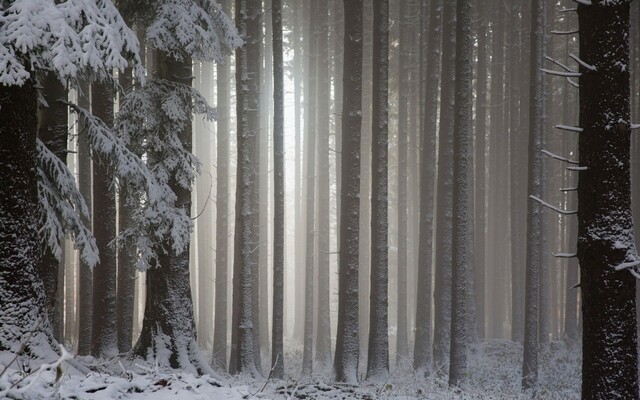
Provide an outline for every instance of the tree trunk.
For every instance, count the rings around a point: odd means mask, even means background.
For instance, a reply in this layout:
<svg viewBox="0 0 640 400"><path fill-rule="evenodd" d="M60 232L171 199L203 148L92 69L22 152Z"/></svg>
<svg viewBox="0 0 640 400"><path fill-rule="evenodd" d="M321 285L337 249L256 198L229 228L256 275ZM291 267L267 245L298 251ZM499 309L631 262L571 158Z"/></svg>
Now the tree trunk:
<svg viewBox="0 0 640 400"><path fill-rule="evenodd" d="M118 354L117 341L117 276L116 251L108 244L116 237L116 210L115 193L113 189L113 176L105 161L93 158L93 217L100 223L94 224L94 234L100 254L100 261L93 270L93 315L91 354L95 357L112 357ZM93 114L100 119L109 127L113 127L114 115L114 93L111 87L103 83L94 83L91 88L92 98L91 102Z"/></svg>
<svg viewBox="0 0 640 400"><path fill-rule="evenodd" d="M235 242L232 342L230 364L230 374L244 373L254 376L258 375L254 354L253 297L253 276L258 273L258 250L255 245L259 234L254 220L256 193L257 188L254 181L257 175L258 163L256 156L258 138L259 84L259 62L261 33L259 15L261 11L261 2L257 0L236 0L236 22L240 34L245 40L245 45L236 51L237 136L237 172Z"/></svg>
<svg viewBox="0 0 640 400"><path fill-rule="evenodd" d="M37 111L37 94L33 82L29 80L22 86L0 86L0 173L4 178L0 190L0 239L0 279L2 286L0 293L0 302L2 309L0 316L0 351L16 351L27 338L31 338L25 349L27 356L40 356L40 344L49 340L50 330L45 308L45 295L44 288L37 269L40 264L41 248L37 210L39 206L37 183L36 157Z"/></svg>
<svg viewBox="0 0 640 400"><path fill-rule="evenodd" d="M629 56L629 0L609 1L592 1L593 5L577 4L580 32L580 57L583 62L580 67L580 119L583 129L579 137L580 165L589 168L579 174L578 255L581 272L581 286L583 303L584 331L583 336L582 399L619 398L638 399L637 333L634 319L635 311L635 279L625 268L625 263L635 266L638 259L632 234L633 228L630 199L630 93Z"/></svg>
<svg viewBox="0 0 640 400"><path fill-rule="evenodd" d="M133 335L133 309L135 289L136 267L135 268L136 259L135 246L129 244L118 247L118 262L117 266L118 270L117 281L117 338L118 352L123 353L130 351L132 347ZM118 208L118 229L122 231L132 226L133 222L133 215L135 211L135 206L127 203L126 186L122 185L120 188ZM132 76L132 70L128 68L119 76L120 84L126 92L130 91L133 83Z"/></svg>
<svg viewBox="0 0 640 400"><path fill-rule="evenodd" d="M331 362L330 287L330 269L331 265L330 232L331 213L330 208L330 162L329 158L330 134L330 118L331 84L329 74L329 62L328 45L329 23L328 18L329 6L328 2L319 2L316 14L318 29L316 48L317 46L317 117L318 171L317 175L318 185L317 201L318 247L317 278L317 316L315 359L322 372L330 370Z"/></svg>
<svg viewBox="0 0 640 400"><path fill-rule="evenodd" d="M450 345L449 341L451 322L451 265L452 216L451 212L452 198L452 175L453 165L452 152L454 105L454 95L455 69L449 66L455 65L455 51L456 3L447 0L444 4L443 15L443 40L442 63L450 68L443 68L439 135L437 191L437 201L435 263L435 283L434 298L435 308L433 353L434 357L434 367L440 371L446 371L447 357Z"/></svg>
<svg viewBox="0 0 640 400"><path fill-rule="evenodd" d="M274 145L273 149L274 159L274 231L273 254L273 293L272 340L272 359L273 377L277 379L283 379L284 373L283 329L284 311L284 248L285 226L285 211L284 207L285 197L284 170L284 88L283 49L282 0L272 0L273 57L274 107Z"/></svg>
<svg viewBox="0 0 640 400"><path fill-rule="evenodd" d="M48 106L41 108L40 113L38 136L48 149L60 159L63 163L67 164L68 116L67 106L61 100L67 101L67 89L57 78L53 73L47 73L42 83L44 87L43 94ZM54 339L63 341L63 313L55 310L61 310L62 305L57 297L64 289L64 272L65 266L62 259L58 260L50 247L46 246L43 250L39 273L45 289L47 314L53 329ZM59 244L64 253L65 244L63 239ZM58 277L62 273L62 280Z"/></svg>
<svg viewBox="0 0 640 400"><path fill-rule="evenodd" d="M308 51L307 90L308 100L305 100L306 174L307 187L306 192L306 216L305 275L305 290L304 303L305 307L304 318L304 340L302 366L302 375L310 375L313 368L313 332L314 310L314 271L316 242L315 237L315 202L316 152L317 148L316 143L317 130L316 119L317 69L317 21L316 16L317 2L312 0L310 4L310 20L308 38L309 42Z"/></svg>
<svg viewBox="0 0 640 400"><path fill-rule="evenodd" d="M356 383L358 379L359 350L358 279L360 170L360 143L362 119L362 61L363 17L362 0L344 0L344 18L345 24L344 47L343 84L342 138L341 192L339 278L338 324L334 365L335 379L340 382Z"/></svg>
<svg viewBox="0 0 640 400"><path fill-rule="evenodd" d="M472 222L468 215L473 210L471 174L473 165L472 152L471 120L472 106L472 71L471 0L457 0L455 83L455 113L453 147L453 210L452 243L451 342L449 378L449 386L458 387L467 373L467 293L469 265L471 261L469 248L472 244Z"/></svg>
<svg viewBox="0 0 640 400"><path fill-rule="evenodd" d="M371 288L367 379L386 378L389 371L388 310L388 120L389 30L389 0L373 0L374 17L373 26L373 76L372 85L373 89L372 120L372 199L371 208L372 212L371 229Z"/></svg>
<svg viewBox="0 0 640 400"><path fill-rule="evenodd" d="M546 0L533 0L531 12L531 55L530 64L531 78L530 83L529 134L528 181L527 185L529 196L541 196L542 150L542 140L544 125L544 94L541 68L545 51L544 38L546 7ZM541 206L530 198L527 203L527 227L525 289L525 311L524 344L522 381L523 389L532 389L537 385L538 377L538 311L539 269L541 261L540 247L542 219Z"/></svg>
<svg viewBox="0 0 640 400"><path fill-rule="evenodd" d="M217 124L217 176L216 211L216 251L215 294L215 316L213 346L213 367L219 370L227 370L227 340L228 282L229 258L228 254L229 234L229 156L230 148L229 144L230 134L230 101L231 57L226 57L224 63L217 64L217 109L218 113ZM231 5L230 0L224 0L220 3L224 12L229 15L231 11Z"/></svg>
<svg viewBox="0 0 640 400"><path fill-rule="evenodd" d="M82 258L79 258L78 275L78 347L77 351L78 355L88 355L91 350L92 327L93 321L93 271ZM89 210L92 210L92 161L87 136L85 132L84 122L79 120L78 151L78 182L79 190L82 195ZM80 81L78 96L78 105L83 108L88 110L90 107L90 85L85 81ZM88 218L81 216L83 224L88 228L92 228L92 222L93 212Z"/></svg>

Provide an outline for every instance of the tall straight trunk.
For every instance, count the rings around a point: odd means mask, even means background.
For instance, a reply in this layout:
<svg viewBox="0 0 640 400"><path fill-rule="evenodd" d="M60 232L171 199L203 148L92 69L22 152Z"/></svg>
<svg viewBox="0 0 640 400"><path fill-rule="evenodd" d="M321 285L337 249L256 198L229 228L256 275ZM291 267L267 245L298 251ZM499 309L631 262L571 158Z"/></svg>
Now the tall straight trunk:
<svg viewBox="0 0 640 400"><path fill-rule="evenodd" d="M228 253L229 237L229 179L230 101L231 57L226 57L223 63L217 65L217 89L216 93L218 114L217 121L217 163L216 223L216 249L215 298L213 352L213 367L219 370L227 370L227 344L228 326L227 319L228 303L227 299L228 293L228 283L229 257ZM229 15L231 11L231 0L224 0L220 3L224 12Z"/></svg>
<svg viewBox="0 0 640 400"><path fill-rule="evenodd" d="M216 65L216 94L218 114L216 124L217 139L216 156L216 252L214 326L212 366L219 370L227 370L227 347L228 323L227 319L228 305L228 283L229 257L228 253L229 241L229 179L230 101L231 57L226 57L223 63ZM231 12L231 0L222 0L220 3L223 10L228 16Z"/></svg>
<svg viewBox="0 0 640 400"><path fill-rule="evenodd" d="M503 298L508 282L505 276L508 271L504 256L509 249L505 245L506 238L503 234L503 229L508 219L504 217L504 210L501 206L505 200L503 194L504 190L501 171L505 169L503 164L508 158L508 154L501 151L503 142L508 142L506 131L503 121L503 117L505 110L505 32L505 10L506 4L500 0L496 0L492 6L492 17L491 81L490 89L491 101L489 132L488 172L487 177L488 184L487 205L487 240L492 250L487 252L487 272L493 276L488 289L490 310L487 336L494 338L499 338L503 336L506 316L506 303Z"/></svg>
<svg viewBox="0 0 640 400"><path fill-rule="evenodd" d="M634 318L628 318L635 314L635 279L625 268L638 265L638 258L632 234L633 230L630 196L630 69L620 67L629 65L630 0L606 1L599 0L590 5L578 4L580 56L580 121L584 130L579 137L580 165L589 169L579 173L578 199L578 257L580 265L584 323L582 377L582 396L586 399L615 398L638 399L637 333ZM610 367L615 359L615 368Z"/></svg>
<svg viewBox="0 0 640 400"><path fill-rule="evenodd" d="M342 177L340 225L339 283L338 323L334 367L335 379L341 382L356 383L358 379L359 349L358 281L359 223L360 208L359 204L360 190L360 143L362 119L362 98L363 20L363 8L362 0L344 0L344 19L345 23L344 44L343 91L341 173Z"/></svg>
<svg viewBox="0 0 640 400"><path fill-rule="evenodd" d="M119 353L124 353L132 349L133 333L133 317L135 286L135 280L136 270L135 265L136 261L135 246L130 244L123 246L119 246L117 254L118 261L117 266L117 341ZM133 222L133 215L135 211L135 206L127 203L126 194L126 186L122 185L120 189L118 203L118 229L122 231L132 226ZM120 84L125 91L131 90L132 82L132 69L126 69L119 77Z"/></svg>
<svg viewBox="0 0 640 400"><path fill-rule="evenodd" d="M207 121L200 120L195 122L194 137L195 144L194 153L201 163L199 176L196 178L195 210L197 216L195 222L195 230L197 258L198 284L198 318L197 327L199 344L205 348L210 348L213 328L212 320L214 300L213 295L213 247L210 241L213 236L212 224L214 203L210 200L213 183L211 140L212 135ZM195 82L196 87L206 99L212 99L213 63L209 62L196 63L200 67Z"/></svg>
<svg viewBox="0 0 640 400"><path fill-rule="evenodd" d="M60 101L67 99L67 89L57 78L53 73L47 73L42 83L44 87L43 94L48 105L40 110L38 137L50 151L67 165L68 116L67 106ZM64 287L64 272L65 266L62 260L57 259L51 248L47 246L43 251L43 255L39 267L39 273L45 289L47 314L53 329L54 339L63 341L63 322L64 314L55 311L63 306L57 298L59 293L63 293ZM59 243L60 247L64 249L64 240ZM62 272L62 280L58 277Z"/></svg>
<svg viewBox="0 0 640 400"><path fill-rule="evenodd" d="M319 2L315 17L318 26L317 41L316 45L317 49L317 142L317 164L318 168L317 179L317 222L318 226L317 251L318 255L317 270L317 316L315 358L324 371L331 367L331 337L330 314L330 222L330 168L329 151L330 129L330 88L328 43L329 25L328 17L329 7L328 2Z"/></svg>
<svg viewBox="0 0 640 400"><path fill-rule="evenodd" d="M455 112L453 146L453 206L452 247L451 338L449 386L458 387L467 373L467 295L469 265L471 261L470 248L473 240L472 225L469 215L473 208L471 174L473 166L472 151L472 69L471 0L457 0L455 83Z"/></svg>
<svg viewBox="0 0 640 400"><path fill-rule="evenodd" d="M273 253L273 297L272 330L272 365L274 378L283 380L284 374L283 324L284 318L284 247L285 225L285 211L284 207L285 197L284 168L284 88L283 49L282 0L272 0L273 61L274 102L273 141L274 169L274 230Z"/></svg>
<svg viewBox="0 0 640 400"><path fill-rule="evenodd" d="M399 45L400 59L399 63L398 108L398 170L397 177L398 181L397 208L398 215L397 230L397 312L396 363L398 364L408 356L407 307L407 253L408 249L407 242L408 223L407 202L407 176L409 136L409 107L410 97L411 47L410 43L411 37L411 20L417 11L410 0L401 0L400 5L400 30Z"/></svg>
<svg viewBox="0 0 640 400"><path fill-rule="evenodd" d="M449 341L451 322L451 281L452 249L451 245L452 235L452 173L453 167L452 148L454 117L454 95L455 69L449 66L455 65L455 50L456 6L454 2L446 1L443 7L443 34L442 63L450 68L443 68L439 134L437 192L435 266L435 285L434 296L435 310L433 352L435 369L441 371L447 364L447 357L450 345Z"/></svg>
<svg viewBox="0 0 640 400"><path fill-rule="evenodd" d="M93 319L93 271L81 257L80 259L78 269L78 347L77 351L78 355L88 355L91 350L92 327ZM87 135L84 131L84 124L81 120L79 123L78 148L78 182L79 190L84 199L89 210L92 210L92 166L91 155L88 143ZM90 105L90 85L85 81L81 81L79 86L78 95L78 105L85 109L89 109ZM92 228L92 220L93 212L90 217L81 216L83 224L88 228Z"/></svg>
<svg viewBox="0 0 640 400"><path fill-rule="evenodd" d="M115 194L113 188L113 175L104 161L93 158L93 216L98 223L93 225L96 244L100 253L100 261L93 270L93 316L91 354L96 357L113 357L118 353L117 344L117 274L116 255L115 250L108 244L116 237L116 207ZM114 113L114 93L111 87L103 83L94 83L91 88L92 96L91 106L93 114L100 119L109 127L113 127Z"/></svg>
<svg viewBox="0 0 640 400"><path fill-rule="evenodd" d="M425 377L431 370L432 357L431 346L432 268L433 244L433 224L434 184L438 100L438 88L440 73L440 56L442 28L442 1L436 0L431 2L429 11L430 17L429 30L422 32L423 40L427 40L427 58L425 92L426 97L424 105L422 125L421 169L420 180L420 244L418 260L418 280L416 314L416 326L414 354L414 368Z"/></svg>
<svg viewBox="0 0 640 400"><path fill-rule="evenodd" d="M295 139L295 187L294 191L295 205L295 240L294 256L295 260L294 276L295 282L294 289L296 300L304 297L304 274L301 267L304 263L304 247L299 240L303 234L303 183L302 153L303 149L302 114L303 76L306 69L303 59L304 55L302 35L304 1L293 3L293 10L294 14L292 32L293 30L294 69L293 73L294 89ZM304 302L296 301L294 305L294 321L293 340L302 344L304 332Z"/></svg>
<svg viewBox="0 0 640 400"><path fill-rule="evenodd" d="M0 276L3 285L0 291L0 302L2 309L0 316L0 351L16 351L27 337L32 341L25 347L26 355L38 356L41 349L30 345L41 345L37 341L43 339L41 332L50 335L50 328L45 309L45 295L44 288L37 269L40 264L41 252L37 212L39 206L36 169L37 155L36 139L37 131L37 94L33 81L29 80L21 86L0 86L0 172L4 178L0 190Z"/></svg>
<svg viewBox="0 0 640 400"><path fill-rule="evenodd" d="M302 375L310 375L313 368L313 333L314 311L314 272L316 243L315 238L315 208L316 146L317 127L316 120L317 66L317 21L316 16L317 2L312 0L310 4L310 21L308 35L309 44L308 48L307 93L308 97L305 101L306 161L306 180L307 184L306 197L306 208L305 275L305 290L304 303L305 307L304 318L304 339L302 369Z"/></svg>
<svg viewBox="0 0 640 400"><path fill-rule="evenodd" d="M242 373L257 376L258 372L255 364L253 322L253 276L258 273L258 251L255 245L258 235L257 228L254 224L255 202L255 179L258 166L256 156L258 138L259 84L259 62L261 33L259 15L261 11L261 0L236 0L236 22L240 34L245 40L245 45L236 50L237 139L238 169L237 173L235 238L233 310L231 355L229 368L231 374Z"/></svg>
<svg viewBox="0 0 640 400"><path fill-rule="evenodd" d="M521 39L521 28L516 20L511 23L510 35L512 42L512 54L508 61L511 78L509 83L510 97L510 134L509 139L510 167L510 215L511 251L511 339L516 342L522 342L524 334L524 288L526 221L526 215L522 210L522 205L526 203L526 166L527 138L526 133L521 129L520 106L520 90L518 68L522 63L519 51L523 46ZM522 2L514 2L510 9L510 18L515 20L522 6Z"/></svg>
<svg viewBox="0 0 640 400"><path fill-rule="evenodd" d="M542 67L545 48L545 30L546 0L534 0L531 7L531 51L530 68L531 74L529 94L530 99L529 118L529 134L528 181L527 185L529 197L534 196L540 197L541 193L542 165L542 139L544 127L544 108L545 102L543 86ZM532 389L537 385L538 377L538 331L539 269L541 261L540 247L542 220L541 205L528 198L527 207L527 227L525 289L525 311L524 344L522 381L523 389Z"/></svg>
<svg viewBox="0 0 640 400"><path fill-rule="evenodd" d="M372 120L372 179L371 262L371 287L367 379L385 378L389 371L388 310L388 125L389 25L389 0L373 0L374 17L373 26L373 76L372 85L373 89Z"/></svg>
<svg viewBox="0 0 640 400"><path fill-rule="evenodd" d="M483 7L479 7L479 18L477 32L478 49L477 54L478 59L476 72L475 139L474 159L475 163L475 175L474 180L475 190L474 213L474 271L476 287L476 309L478 326L477 327L479 338L484 339L486 334L485 287L485 254L486 232L486 142L489 58L488 53L488 33L486 15Z"/></svg>
<svg viewBox="0 0 640 400"><path fill-rule="evenodd" d="M260 207L263 211L260 216L260 273L259 313L260 325L260 343L262 351L269 353L269 266L269 250L271 231L270 215L271 201L269 197L270 187L270 157L269 148L270 144L272 107L273 94L272 31L271 0L264 0L264 7L263 22L265 34L265 38L262 58L264 62L263 75L263 85L261 89L262 97L261 112L262 126L261 130L260 177Z"/></svg>

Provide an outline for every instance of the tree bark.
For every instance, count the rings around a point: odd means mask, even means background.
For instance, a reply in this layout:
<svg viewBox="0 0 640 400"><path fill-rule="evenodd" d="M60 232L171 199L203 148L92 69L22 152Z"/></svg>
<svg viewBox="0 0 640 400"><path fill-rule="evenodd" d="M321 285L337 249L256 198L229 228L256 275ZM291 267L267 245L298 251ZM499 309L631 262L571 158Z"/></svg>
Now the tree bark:
<svg viewBox="0 0 640 400"><path fill-rule="evenodd" d="M468 295L467 291L469 266L471 259L469 250L472 244L472 223L469 215L473 208L471 174L473 165L472 152L471 120L472 104L472 72L471 0L457 0L455 83L455 112L453 146L453 202L452 251L451 334L449 386L458 387L467 374L467 299Z"/></svg>
<svg viewBox="0 0 640 400"><path fill-rule="evenodd" d="M372 199L371 208L372 212L371 227L371 288L367 379L385 378L389 371L388 308L388 112L389 38L389 0L373 0L374 17L373 26L373 78L372 82L373 92L372 117Z"/></svg>
<svg viewBox="0 0 640 400"><path fill-rule="evenodd" d="M635 312L635 279L629 272L619 268L630 262L637 264L638 257L633 240L633 225L630 200L630 92L629 57L629 0L606 1L598 0L589 5L578 4L580 36L580 58L583 62L580 67L580 120L583 129L579 137L580 165L589 168L579 173L578 258L580 263L584 326L583 340L582 399L622 398L638 399L637 333L634 318L630 318Z"/></svg>
<svg viewBox="0 0 640 400"><path fill-rule="evenodd" d="M342 183L342 194L340 220L339 289L338 324L334 365L335 379L340 382L356 383L359 360L359 347L358 280L360 169L360 143L362 119L362 83L363 21L362 0L344 0L344 18L345 24L344 47L342 132L342 163L341 167Z"/></svg>
<svg viewBox="0 0 640 400"><path fill-rule="evenodd" d="M100 262L93 268L93 314L91 353L94 357L112 357L118 354L117 343L117 276L116 251L108 244L116 237L116 210L115 193L113 189L113 175L104 161L93 158L93 217L100 223L94 224L94 234L100 254ZM113 127L114 115L114 93L111 87L104 83L94 83L91 88L92 98L91 103L92 113L103 121L109 127Z"/></svg>
<svg viewBox="0 0 640 400"><path fill-rule="evenodd" d="M529 197L527 205L527 236L526 249L524 345L522 383L523 389L532 389L537 385L538 377L538 329L539 271L541 260L540 250L542 219L541 206ZM531 53L530 66L531 76L529 94L530 99L529 118L529 125L528 192L529 196L541 196L542 151L542 139L544 127L544 98L543 81L541 69L545 50L544 37L546 6L546 0L533 0L531 12Z"/></svg>

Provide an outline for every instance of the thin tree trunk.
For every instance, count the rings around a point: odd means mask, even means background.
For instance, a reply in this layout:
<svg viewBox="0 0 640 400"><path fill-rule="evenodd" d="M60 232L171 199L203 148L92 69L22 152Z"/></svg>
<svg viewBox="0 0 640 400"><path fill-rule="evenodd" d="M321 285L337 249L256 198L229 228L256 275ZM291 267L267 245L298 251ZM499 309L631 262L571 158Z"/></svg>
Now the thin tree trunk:
<svg viewBox="0 0 640 400"><path fill-rule="evenodd" d="M283 45L282 10L282 0L272 0L273 59L274 85L274 151L274 231L273 254L273 297L272 342L272 358L273 378L282 379L284 375L283 325L284 315L284 247L285 225L285 211L284 207L285 197L284 174L284 96Z"/></svg>
<svg viewBox="0 0 640 400"><path fill-rule="evenodd" d="M540 247L542 220L541 206L529 198L527 205L527 227L525 289L525 311L524 344L522 381L523 389L532 389L537 385L538 377L538 331L539 269L541 261ZM529 128L528 191L529 196L541 196L542 153L542 140L544 125L544 94L541 69L545 50L545 44L544 32L545 26L546 0L533 0L531 12L531 52L530 69L531 73L530 88Z"/></svg>
<svg viewBox="0 0 640 400"><path fill-rule="evenodd" d="M453 197L452 256L451 315L451 346L450 355L449 386L458 387L467 374L467 296L468 274L471 261L469 248L472 244L473 237L471 229L473 225L468 215L473 210L471 172L473 167L472 150L472 71L471 0L457 0L455 83L455 113L453 147Z"/></svg>
<svg viewBox="0 0 640 400"><path fill-rule="evenodd" d="M78 355L88 355L91 350L92 327L93 319L93 271L82 258L79 258L78 273L78 347L77 351ZM78 150L78 180L79 190L82 195L89 210L92 210L92 166L91 155L84 126L84 122L79 121ZM78 93L78 105L85 109L90 109L90 85L85 81L80 81ZM92 220L93 212L88 218L81 216L83 224L88 228L92 228Z"/></svg>

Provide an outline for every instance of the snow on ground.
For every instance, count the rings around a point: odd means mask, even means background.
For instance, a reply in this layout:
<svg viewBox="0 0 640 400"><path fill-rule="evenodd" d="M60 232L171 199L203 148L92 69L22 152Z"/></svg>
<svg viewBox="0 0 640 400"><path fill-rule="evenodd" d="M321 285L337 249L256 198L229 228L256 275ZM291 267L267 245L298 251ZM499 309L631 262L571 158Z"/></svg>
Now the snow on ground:
<svg viewBox="0 0 640 400"><path fill-rule="evenodd" d="M0 398L105 400L116 399L177 399L181 400L202 399L359 399L368 400L405 399L446 400L507 399L519 400L530 399L570 400L579 398L580 376L580 347L576 344L568 345L563 342L552 342L540 355L540 383L537 393L522 393L520 389L521 359L522 350L520 345L507 341L489 341L471 348L469 355L469 374L462 389L450 390L445 380L434 375L425 380L417 378L408 361L393 369L387 380L373 383L364 382L358 387L333 383L317 373L306 379L293 378L283 381L264 378L254 379L235 377L212 378L208 376L197 377L179 372L160 371L152 366L142 366L139 361L115 360L98 363L90 358L80 359L83 363L98 371L85 376L67 366L63 369L54 367L37 373L15 362L4 372L4 364L0 361ZM288 357L290 371L298 369L297 353Z"/></svg>

